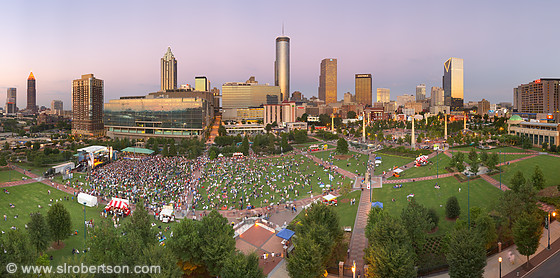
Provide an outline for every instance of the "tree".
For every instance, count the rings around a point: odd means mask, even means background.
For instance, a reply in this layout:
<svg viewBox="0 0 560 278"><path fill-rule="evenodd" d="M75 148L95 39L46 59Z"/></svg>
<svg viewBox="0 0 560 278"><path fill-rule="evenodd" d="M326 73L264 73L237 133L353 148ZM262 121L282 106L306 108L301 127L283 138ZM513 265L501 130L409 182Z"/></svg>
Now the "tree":
<svg viewBox="0 0 560 278"><path fill-rule="evenodd" d="M344 154L348 153L348 145L347 141L343 138L342 137L338 139L337 143L337 147L336 149L337 153Z"/></svg>
<svg viewBox="0 0 560 278"><path fill-rule="evenodd" d="M167 155L171 156L175 156L177 155L177 151L175 143L171 143L170 147L169 148L169 154Z"/></svg>
<svg viewBox="0 0 560 278"><path fill-rule="evenodd" d="M206 271L203 260L201 248L202 242L202 236L199 231L202 222L193 220L186 220L179 223L174 230L174 236L169 241L167 246L171 249L175 257L179 259L185 275L190 276L188 275L194 276L195 273L202 273Z"/></svg>
<svg viewBox="0 0 560 278"><path fill-rule="evenodd" d="M218 135L221 136L225 136L227 135L227 131L225 127L224 126L220 124L219 128L218 129Z"/></svg>
<svg viewBox="0 0 560 278"><path fill-rule="evenodd" d="M539 166L540 165L536 165L534 172L531 179L533 185L536 189L540 190L544 188L545 184L545 179L544 175Z"/></svg>
<svg viewBox="0 0 560 278"><path fill-rule="evenodd" d="M484 269L486 265L486 252L482 245L478 236L475 232L464 227L462 227L452 231L448 237L448 248L446 258L449 265L449 274L451 278L459 277L462 278L479 278L483 277Z"/></svg>
<svg viewBox="0 0 560 278"><path fill-rule="evenodd" d="M0 269L0 276L4 277L7 276L6 268L5 266L9 263L14 263L18 265L33 265L35 259L33 247L28 237L25 233L20 230L9 230L0 237L0 248L1 246L0 265L2 266Z"/></svg>
<svg viewBox="0 0 560 278"><path fill-rule="evenodd" d="M28 224L28 232L31 243L35 246L37 252L40 253L44 252L48 247L51 238L50 235L49 228L47 224L43 215L39 213L32 213L30 222Z"/></svg>
<svg viewBox="0 0 560 278"><path fill-rule="evenodd" d="M479 163L477 162L471 162L469 171L471 172L476 176L478 174L479 170Z"/></svg>
<svg viewBox="0 0 560 278"><path fill-rule="evenodd" d="M142 255L139 261L144 265L156 265L160 267L160 272L154 277L181 277L183 274L182 270L178 267L177 260L173 255L170 248L163 248L157 244L153 244L142 248ZM138 261L133 263L138 264Z"/></svg>
<svg viewBox="0 0 560 278"><path fill-rule="evenodd" d="M472 148L468 155L468 157L471 163L479 162L478 161L478 155L475 149L473 148Z"/></svg>
<svg viewBox="0 0 560 278"><path fill-rule="evenodd" d="M432 224L432 230L438 227L439 221L439 217L435 209L434 208L430 208L429 210L428 208L428 216Z"/></svg>
<svg viewBox="0 0 560 278"><path fill-rule="evenodd" d="M231 225L229 225L228 220L221 215L216 211L212 211L207 216L202 219L200 228L199 229L199 233L201 236L200 252L202 253L202 258L210 274L217 276L225 263L225 259L230 256L235 249L234 231Z"/></svg>
<svg viewBox="0 0 560 278"><path fill-rule="evenodd" d="M479 237L484 244L484 249L490 249L497 239L496 226L494 221L488 214L484 213L477 216L478 217L473 217L473 225L476 231L479 235Z"/></svg>
<svg viewBox="0 0 560 278"><path fill-rule="evenodd" d="M249 154L249 150L250 146L249 141L247 136L245 136L242 142L241 147L240 149L242 153L246 156L250 155Z"/></svg>
<svg viewBox="0 0 560 278"><path fill-rule="evenodd" d="M454 196L452 196L448 198L446 205L446 217L450 219L454 219L460 216L460 207L457 198Z"/></svg>
<svg viewBox="0 0 560 278"><path fill-rule="evenodd" d="M510 189L514 191L514 192L518 192L522 185L523 185L527 182L526 181L522 172L518 170L511 179L510 182Z"/></svg>
<svg viewBox="0 0 560 278"><path fill-rule="evenodd" d="M321 257L317 255L321 253L319 245L312 239L310 235L304 233L295 238L294 239L294 250L287 260L287 270L291 278L298 278L319 277L324 271Z"/></svg>
<svg viewBox="0 0 560 278"><path fill-rule="evenodd" d="M138 235L140 240L143 245L148 245L155 244L156 242L155 232L151 228L151 219L145 207L143 199L142 199L136 204L136 208L132 214L130 218L130 222L126 223L125 229L128 235Z"/></svg>
<svg viewBox="0 0 560 278"><path fill-rule="evenodd" d="M542 149L543 151L547 151L548 149L548 143L547 142L543 142L542 145Z"/></svg>
<svg viewBox="0 0 560 278"><path fill-rule="evenodd" d="M57 241L57 244L60 244L60 240L66 239L70 234L72 225L70 215L62 203L56 201L51 207L48 212L47 216L47 220L49 225L50 231L51 237L52 235L53 240Z"/></svg>
<svg viewBox="0 0 560 278"><path fill-rule="evenodd" d="M212 150L209 151L209 159L210 159L212 160L217 158L217 156L216 151L212 149Z"/></svg>
<svg viewBox="0 0 560 278"><path fill-rule="evenodd" d="M483 163L487 163L487 162L489 158L489 157L488 153L483 151L483 153L482 151L480 155L480 159Z"/></svg>
<svg viewBox="0 0 560 278"><path fill-rule="evenodd" d="M0 166L7 166L8 163L7 162L5 156L1 156L0 159Z"/></svg>
<svg viewBox="0 0 560 278"><path fill-rule="evenodd" d="M540 219L538 215L534 214L523 213L519 218L513 225L513 233L514 241L520 254L527 256L527 266L529 266L529 256L534 254L538 247L539 243L543 230Z"/></svg>
<svg viewBox="0 0 560 278"><path fill-rule="evenodd" d="M427 232L431 230L433 226L430 219L428 215L428 210L420 204L417 204L413 197L406 207L402 210L401 217L402 223L415 249L417 254L421 253L426 242L426 238Z"/></svg>
<svg viewBox="0 0 560 278"><path fill-rule="evenodd" d="M355 119L357 115L355 111L348 111L347 114L347 118L350 119Z"/></svg>
<svg viewBox="0 0 560 278"><path fill-rule="evenodd" d="M499 155L496 153L491 153L488 157L485 163L487 167L491 170L495 170L499 161Z"/></svg>
<svg viewBox="0 0 560 278"><path fill-rule="evenodd" d="M269 133L270 133L272 129L272 125L271 124L267 124L265 128L266 132Z"/></svg>
<svg viewBox="0 0 560 278"><path fill-rule="evenodd" d="M237 250L232 256L228 257L225 261L224 266L221 271L220 277L227 278L235 278L239 277L254 278L264 278L265 276L262 271L259 267L259 263L258 258L254 253L247 256Z"/></svg>

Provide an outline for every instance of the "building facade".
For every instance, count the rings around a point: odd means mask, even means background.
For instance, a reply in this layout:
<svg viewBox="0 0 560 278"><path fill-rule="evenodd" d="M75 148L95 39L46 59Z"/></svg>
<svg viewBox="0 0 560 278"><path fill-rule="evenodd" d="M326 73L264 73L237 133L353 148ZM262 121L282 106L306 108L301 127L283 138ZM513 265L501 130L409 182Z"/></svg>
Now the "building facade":
<svg viewBox="0 0 560 278"><path fill-rule="evenodd" d="M390 89L386 88L377 88L377 102L386 103L386 102L390 102Z"/></svg>
<svg viewBox="0 0 560 278"><path fill-rule="evenodd" d="M292 94L291 101L301 101L303 98L303 96L301 92L299 91L294 91Z"/></svg>
<svg viewBox="0 0 560 278"><path fill-rule="evenodd" d="M551 113L556 114L560 113L560 78L542 78L526 84L522 84L515 88L514 89L514 111L521 113Z"/></svg>
<svg viewBox="0 0 560 278"><path fill-rule="evenodd" d="M52 101L51 102L51 109L52 113L59 115L62 115L63 111L63 101L61 100L54 100Z"/></svg>
<svg viewBox="0 0 560 278"><path fill-rule="evenodd" d="M281 99L281 90L279 86L271 86L267 84L260 84L252 78L245 82L233 82L222 84L222 109L232 109L253 107L257 107L267 103L267 96L276 96L277 99Z"/></svg>
<svg viewBox="0 0 560 278"><path fill-rule="evenodd" d="M104 136L103 114L104 86L104 81L96 78L92 74L81 75L81 79L73 80L72 87L72 134L96 137Z"/></svg>
<svg viewBox="0 0 560 278"><path fill-rule="evenodd" d="M416 101L421 101L425 99L426 97L426 86L425 84L421 84L417 86L416 87Z"/></svg>
<svg viewBox="0 0 560 278"><path fill-rule="evenodd" d="M463 67L463 59L451 57L444 64L443 86L444 92L444 97L448 99L448 103L451 107L452 111L456 111L463 108L464 90Z"/></svg>
<svg viewBox="0 0 560 278"><path fill-rule="evenodd" d="M355 93L356 103L369 106L372 106L372 74L355 74Z"/></svg>
<svg viewBox="0 0 560 278"><path fill-rule="evenodd" d="M13 114L17 113L17 89L15 88L7 88L6 104L5 109L5 113L9 115L13 115Z"/></svg>
<svg viewBox="0 0 560 278"><path fill-rule="evenodd" d="M197 76L199 77L195 77L195 90L198 91L209 91L210 89L210 85L208 79L204 76Z"/></svg>
<svg viewBox="0 0 560 278"><path fill-rule="evenodd" d="M560 123L544 123L536 122L514 121L508 121L508 134L515 135L529 139L533 146L538 147L542 146L543 143L547 143L549 146L554 145L559 146L560 142Z"/></svg>
<svg viewBox="0 0 560 278"><path fill-rule="evenodd" d="M432 87L431 90L431 97L430 95L431 106L443 106L444 104L444 92L443 88L439 87Z"/></svg>
<svg viewBox="0 0 560 278"><path fill-rule="evenodd" d="M415 102L415 96L407 94L405 94L401 96L397 96L397 106L404 106L406 103L411 102Z"/></svg>
<svg viewBox="0 0 560 278"><path fill-rule="evenodd" d="M281 100L283 101L289 99L290 89L290 38L286 36L280 36L276 38L276 59L274 64L275 82L275 86L280 87L281 95Z"/></svg>
<svg viewBox="0 0 560 278"><path fill-rule="evenodd" d="M344 95L343 102L345 104L349 104L354 103L355 98L350 92L346 92Z"/></svg>
<svg viewBox="0 0 560 278"><path fill-rule="evenodd" d="M37 110L36 99L36 80L32 72L31 72L27 80L27 104L26 108L29 112L36 113L38 109Z"/></svg>
<svg viewBox="0 0 560 278"><path fill-rule="evenodd" d="M482 99L482 100L478 102L477 107L477 114L482 115L487 115L489 110L490 110L490 102L484 99Z"/></svg>
<svg viewBox="0 0 560 278"><path fill-rule="evenodd" d="M168 47L167 51L161 59L161 91L173 90L177 88L177 62L172 52L170 47Z"/></svg>
<svg viewBox="0 0 560 278"><path fill-rule="evenodd" d="M337 59L330 58L326 58L321 61L321 65L319 83L318 95L320 100L323 100L326 104L333 103L337 102Z"/></svg>

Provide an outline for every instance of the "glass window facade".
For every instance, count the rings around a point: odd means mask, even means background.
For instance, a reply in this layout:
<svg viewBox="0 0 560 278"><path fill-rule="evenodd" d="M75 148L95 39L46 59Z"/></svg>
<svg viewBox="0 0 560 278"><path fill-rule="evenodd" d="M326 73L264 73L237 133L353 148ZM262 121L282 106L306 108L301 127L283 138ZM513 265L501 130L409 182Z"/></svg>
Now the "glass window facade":
<svg viewBox="0 0 560 278"><path fill-rule="evenodd" d="M201 135L203 130L208 124L209 111L210 107L206 100L199 98L139 98L137 99L125 99L111 100L105 104L104 119L105 125L109 131L119 133L125 133L144 134L144 136L149 136L149 134L160 135L190 136L197 135Z"/></svg>

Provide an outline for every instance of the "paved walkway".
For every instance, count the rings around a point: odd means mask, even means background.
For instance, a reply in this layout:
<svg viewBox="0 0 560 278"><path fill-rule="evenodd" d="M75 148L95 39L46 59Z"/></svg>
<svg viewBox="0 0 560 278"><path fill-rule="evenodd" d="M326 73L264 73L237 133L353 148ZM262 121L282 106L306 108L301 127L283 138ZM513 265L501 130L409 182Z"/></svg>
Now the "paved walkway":
<svg viewBox="0 0 560 278"><path fill-rule="evenodd" d="M355 260L357 269L363 269L364 263L364 251L366 248L368 243L367 239L365 235L365 228L367 224L368 214L371 208L370 190L363 190L360 198L358 210L356 217L355 224L353 230L349 248L350 250L350 255L345 264L348 265L352 264Z"/></svg>

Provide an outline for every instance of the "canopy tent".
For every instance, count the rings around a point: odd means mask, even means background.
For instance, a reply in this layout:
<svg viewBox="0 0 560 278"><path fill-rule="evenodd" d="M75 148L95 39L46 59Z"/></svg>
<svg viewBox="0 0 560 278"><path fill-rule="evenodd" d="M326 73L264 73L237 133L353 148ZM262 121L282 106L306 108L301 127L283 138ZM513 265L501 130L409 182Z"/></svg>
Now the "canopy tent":
<svg viewBox="0 0 560 278"><path fill-rule="evenodd" d="M416 165L419 166L424 165L428 163L428 156L424 155L420 155L422 156L417 157L415 161Z"/></svg>
<svg viewBox="0 0 560 278"><path fill-rule="evenodd" d="M375 207L383 208L383 203L376 201L377 202L372 202L372 205L370 206Z"/></svg>
<svg viewBox="0 0 560 278"><path fill-rule="evenodd" d="M399 168L398 168L394 170L395 173L399 173L399 174L404 171L405 170L403 170Z"/></svg>
<svg viewBox="0 0 560 278"><path fill-rule="evenodd" d="M121 199L113 198L107 205L107 207L114 208L124 209L128 209L128 203Z"/></svg>
<svg viewBox="0 0 560 278"><path fill-rule="evenodd" d="M285 228L286 229L283 229L275 235L281 238L286 240L290 240L291 238L295 233L295 232L289 229Z"/></svg>
<svg viewBox="0 0 560 278"><path fill-rule="evenodd" d="M327 194L329 195L323 196L323 199L327 201L331 201L337 198L338 197L331 194Z"/></svg>
<svg viewBox="0 0 560 278"><path fill-rule="evenodd" d="M154 151L149 149L141 148L132 147L128 147L121 150L121 152L137 153L141 154L145 154L149 155L154 153Z"/></svg>
<svg viewBox="0 0 560 278"><path fill-rule="evenodd" d="M380 160L383 159L379 156L375 157L376 160Z"/></svg>
<svg viewBox="0 0 560 278"><path fill-rule="evenodd" d="M77 202L81 204L83 204L89 207L93 207L97 205L97 197L84 193L79 193L77 197Z"/></svg>
<svg viewBox="0 0 560 278"><path fill-rule="evenodd" d="M161 212L160 213L161 216L165 216L169 217L173 215L174 212L172 208L163 208Z"/></svg>

